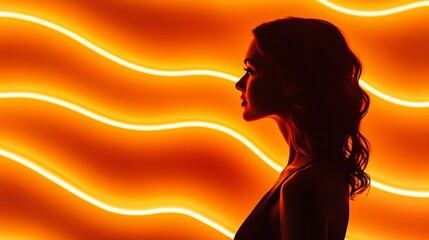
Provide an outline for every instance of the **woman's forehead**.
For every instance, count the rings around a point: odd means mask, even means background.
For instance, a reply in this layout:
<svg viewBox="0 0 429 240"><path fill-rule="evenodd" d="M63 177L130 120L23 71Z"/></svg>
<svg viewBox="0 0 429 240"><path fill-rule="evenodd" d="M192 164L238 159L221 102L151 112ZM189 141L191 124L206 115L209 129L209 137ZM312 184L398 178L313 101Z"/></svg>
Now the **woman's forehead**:
<svg viewBox="0 0 429 240"><path fill-rule="evenodd" d="M253 66L263 65L264 61L265 62L263 58L258 49L257 44L255 39L253 39L250 43L245 57L244 62L245 64L249 64Z"/></svg>

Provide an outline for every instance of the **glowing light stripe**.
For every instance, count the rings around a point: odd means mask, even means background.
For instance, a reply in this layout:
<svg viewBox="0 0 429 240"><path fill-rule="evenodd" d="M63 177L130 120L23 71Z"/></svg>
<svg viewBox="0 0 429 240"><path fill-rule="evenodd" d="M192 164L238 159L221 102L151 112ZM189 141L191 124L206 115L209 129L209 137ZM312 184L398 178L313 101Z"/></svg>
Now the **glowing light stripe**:
<svg viewBox="0 0 429 240"><path fill-rule="evenodd" d="M327 0L318 0L316 1L320 3L327 7L339 12L350 15L364 17L377 17L395 14L398 13L413 9L424 7L428 7L429 5L429 1L421 1L408 4L388 9L375 11L371 11L355 10L340 6L333 3Z"/></svg>
<svg viewBox="0 0 429 240"><path fill-rule="evenodd" d="M429 101L415 102L394 98L386 94L379 91L371 86L365 82L361 80L360 81L360 85L372 93L380 98L385 100L389 102L395 103L395 104L404 106L408 107L417 108L424 108L429 107Z"/></svg>
<svg viewBox="0 0 429 240"><path fill-rule="evenodd" d="M182 128L186 128L193 127L213 129L224 133L236 139L242 143L259 157L263 161L277 172L281 172L284 167L280 166L267 156L258 148L246 138L233 130L227 127L214 123L199 121L191 121L157 125L139 125L126 123L110 119L92 112L76 105L56 98L36 93L20 92L4 92L0 94L0 99L8 99L15 98L32 99L51 103L68 109L74 111L99 122L115 127L129 130L140 131L158 131ZM372 182L372 186L379 189L393 194L411 197L422 198L429 198L429 191L412 191L389 186L381 183L373 179Z"/></svg>
<svg viewBox="0 0 429 240"><path fill-rule="evenodd" d="M399 195L417 198L429 198L429 192L419 191L414 191L403 189L393 187L382 183L377 181L373 181L372 179L371 186L377 188L386 192L388 192Z"/></svg>
<svg viewBox="0 0 429 240"><path fill-rule="evenodd" d="M99 208L112 213L131 216L146 216L158 214L180 214L188 216L197 220L205 224L221 233L231 239L236 235L219 224L200 214L184 208L174 207L169 207L137 210L133 209L125 209L112 206L85 193L58 177L32 162L22 157L3 149L0 149L0 155L26 167L44 177L79 198ZM352 240L349 238L345 238L345 240Z"/></svg>
<svg viewBox="0 0 429 240"><path fill-rule="evenodd" d="M58 25L43 19L23 14L12 12L6 12L2 11L4 12L0 12L0 17L7 18L17 19L34 23L44 26L60 33L78 42L89 49L106 58L118 64L133 70L144 73L154 75L174 77L177 76L204 75L216 77L226 79L233 81L237 78L229 74L211 70L186 70L170 71L153 69L132 63L116 56L109 52L99 47L71 31Z"/></svg>
<svg viewBox="0 0 429 240"><path fill-rule="evenodd" d="M239 80L239 77L218 71L200 69L175 71L154 69L135 64L118 57L99 47L69 30L46 20L32 16L24 14L13 12L0 11L0 18L9 18L21 20L38 24L44 26L60 33L74 40L93 51L102 56L118 64L130 69L147 74L172 77L179 76L211 76L231 81L235 83ZM392 103L408 107L429 107L429 102L420 102L400 100L383 93L361 80L360 82L367 90L383 99Z"/></svg>
<svg viewBox="0 0 429 240"><path fill-rule="evenodd" d="M65 181L32 162L24 158L3 149L0 149L0 156L2 156L12 160L34 171L54 183L76 196L85 201L99 208L109 212L122 215L137 216L144 216L158 214L165 214L169 213L186 215L195 219L205 224L223 234L232 240L235 234L215 222L202 215L190 210L183 208L175 207L171 207L147 209L133 210L135 209L127 209L115 207L104 202L94 198L87 194L81 191Z"/></svg>
<svg viewBox="0 0 429 240"><path fill-rule="evenodd" d="M226 134L238 140L250 149L268 165L279 172L284 168L274 162L260 150L250 141L246 138L233 130L227 127L214 123L199 121L190 121L156 125L141 125L126 123L108 118L95 113L69 102L53 97L35 93L23 92L0 92L0 99L31 99L46 102L60 106L78 113L99 122L118 128L136 131L158 131L183 128L203 128L212 129Z"/></svg>

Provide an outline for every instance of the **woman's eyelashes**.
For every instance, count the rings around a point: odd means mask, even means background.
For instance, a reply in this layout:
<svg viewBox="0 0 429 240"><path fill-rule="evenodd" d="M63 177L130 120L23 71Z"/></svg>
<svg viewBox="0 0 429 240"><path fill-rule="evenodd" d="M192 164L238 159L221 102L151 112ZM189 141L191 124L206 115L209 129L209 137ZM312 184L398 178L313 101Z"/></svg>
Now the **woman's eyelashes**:
<svg viewBox="0 0 429 240"><path fill-rule="evenodd" d="M247 67L245 67L243 68L246 73L251 75L252 74L255 72L251 69Z"/></svg>

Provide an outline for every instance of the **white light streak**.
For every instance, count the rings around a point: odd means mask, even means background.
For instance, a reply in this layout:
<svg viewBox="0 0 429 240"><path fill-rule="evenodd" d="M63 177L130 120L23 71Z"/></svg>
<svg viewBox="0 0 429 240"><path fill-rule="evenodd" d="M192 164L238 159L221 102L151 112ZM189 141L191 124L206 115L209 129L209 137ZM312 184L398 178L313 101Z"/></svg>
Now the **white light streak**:
<svg viewBox="0 0 429 240"><path fill-rule="evenodd" d="M428 7L429 5L429 1L423 1L415 2L400 6L388 9L381 10L375 11L369 11L355 10L340 6L333 3L327 0L318 0L316 1L320 3L327 7L339 12L350 15L362 17L378 17L396 14L402 12L418 8L424 7Z"/></svg>

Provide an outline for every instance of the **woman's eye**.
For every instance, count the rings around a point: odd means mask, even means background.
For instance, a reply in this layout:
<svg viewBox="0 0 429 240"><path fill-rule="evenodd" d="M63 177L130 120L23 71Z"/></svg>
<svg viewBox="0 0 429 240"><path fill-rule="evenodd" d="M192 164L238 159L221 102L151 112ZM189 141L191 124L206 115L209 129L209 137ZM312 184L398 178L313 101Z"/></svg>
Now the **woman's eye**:
<svg viewBox="0 0 429 240"><path fill-rule="evenodd" d="M244 69L246 73L251 74L254 72L250 69L245 67L246 68L242 68Z"/></svg>

